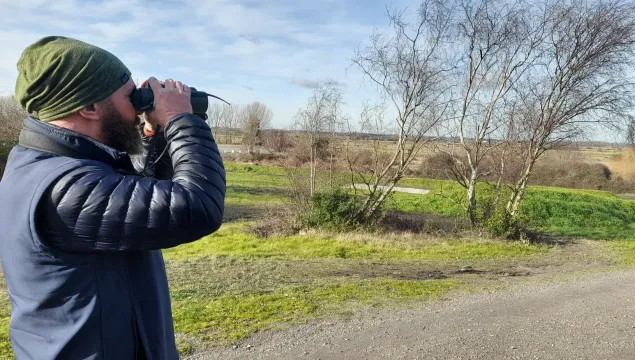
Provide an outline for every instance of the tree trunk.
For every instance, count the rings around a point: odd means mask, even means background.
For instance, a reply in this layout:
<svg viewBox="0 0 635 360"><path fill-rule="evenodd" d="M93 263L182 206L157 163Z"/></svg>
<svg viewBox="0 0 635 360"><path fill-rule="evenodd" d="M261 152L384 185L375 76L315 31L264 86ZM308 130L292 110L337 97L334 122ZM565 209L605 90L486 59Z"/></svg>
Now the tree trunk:
<svg viewBox="0 0 635 360"><path fill-rule="evenodd" d="M496 187L496 195L492 203L492 207L490 211L495 212L501 197L502 189L502 184L504 175L505 167L505 151L501 156L501 163L499 176L497 180ZM492 214L488 214L488 216L490 215Z"/></svg>
<svg viewBox="0 0 635 360"><path fill-rule="evenodd" d="M477 205L476 198L476 182L478 175L478 168L473 168L471 172L471 176L469 182L467 191L468 209L468 214L472 225L476 225L478 221L476 214L476 210Z"/></svg>
<svg viewBox="0 0 635 360"><path fill-rule="evenodd" d="M314 147L312 144L310 151L311 151L310 160L310 196L312 197L314 196L315 188L315 160L314 151Z"/></svg>
<svg viewBox="0 0 635 360"><path fill-rule="evenodd" d="M397 183L400 176L396 176L389 182L388 189L384 188L380 196L373 201L367 209L365 213L365 218L370 218L374 216L388 195L391 194L393 189Z"/></svg>
<svg viewBox="0 0 635 360"><path fill-rule="evenodd" d="M333 172L334 151L334 146L332 146L331 149L329 169L330 185L330 189L332 190L334 189ZM334 137L334 135L331 140L332 142Z"/></svg>
<svg viewBox="0 0 635 360"><path fill-rule="evenodd" d="M520 204L524 197L528 183L528 180L533 170L537 158L534 154L527 167L518 181L511 196L506 208L507 213L512 217L516 217L518 214Z"/></svg>

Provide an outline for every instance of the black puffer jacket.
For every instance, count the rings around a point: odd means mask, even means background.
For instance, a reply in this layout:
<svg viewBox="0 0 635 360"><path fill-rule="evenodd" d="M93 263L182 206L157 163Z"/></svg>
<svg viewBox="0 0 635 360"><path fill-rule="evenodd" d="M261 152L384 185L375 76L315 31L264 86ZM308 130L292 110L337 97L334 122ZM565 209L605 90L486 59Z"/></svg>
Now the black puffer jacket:
<svg viewBox="0 0 635 360"><path fill-rule="evenodd" d="M225 189L225 172L220 154L207 124L196 115L183 114L169 121L163 133L144 139L147 153L135 158L136 169L128 154L117 151L81 134L30 118L25 119L20 145L12 149L0 186L0 261L11 299L11 341L16 359L139 359L168 360L178 359L175 340L168 282L161 249L193 241L213 232L220 227L223 218ZM155 166L156 157L166 145L167 151ZM147 164L144 176L138 172Z"/></svg>
<svg viewBox="0 0 635 360"><path fill-rule="evenodd" d="M160 178L124 175L116 169L108 168L98 163L77 168L61 177L45 196L41 205L42 212L49 220L44 230L50 243L59 249L76 252L146 250L167 248L196 240L215 231L220 227L223 217L225 190L225 172L220 154L207 124L195 115L182 115L170 121L166 126L164 139L144 138L146 153L150 147L153 152L137 158L136 166L152 165L167 142L168 149L156 166L148 166L145 171L151 174L159 173ZM155 141L154 146L147 146L150 141Z"/></svg>

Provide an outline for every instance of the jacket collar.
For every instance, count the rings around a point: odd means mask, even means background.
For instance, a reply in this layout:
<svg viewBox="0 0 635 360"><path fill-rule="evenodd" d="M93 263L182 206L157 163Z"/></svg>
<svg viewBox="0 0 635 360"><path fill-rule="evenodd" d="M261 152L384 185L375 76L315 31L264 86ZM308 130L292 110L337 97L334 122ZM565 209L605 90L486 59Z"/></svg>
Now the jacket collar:
<svg viewBox="0 0 635 360"><path fill-rule="evenodd" d="M106 163L118 169L128 171L134 171L130 156L125 152L118 151L99 142L87 136L78 133L74 131L41 121L29 115L24 121L24 127L22 131L20 145L55 154L94 160ZM22 143L26 134L28 135L29 143ZM30 143L36 146L29 146Z"/></svg>

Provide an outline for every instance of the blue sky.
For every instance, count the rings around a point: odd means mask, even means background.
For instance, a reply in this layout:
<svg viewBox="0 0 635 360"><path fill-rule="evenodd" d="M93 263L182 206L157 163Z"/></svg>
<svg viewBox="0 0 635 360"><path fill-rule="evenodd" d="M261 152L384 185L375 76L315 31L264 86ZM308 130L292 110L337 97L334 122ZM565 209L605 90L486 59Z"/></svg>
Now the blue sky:
<svg viewBox="0 0 635 360"><path fill-rule="evenodd" d="M143 1L137 0L84 1L70 0L0 0L3 18L0 24L0 43L4 47L0 62L0 95L13 93L17 73L16 64L23 49L41 37L49 35L68 36L100 46L117 55L133 71L133 78L141 80L151 76L163 79L170 77L225 98L229 103L244 104L257 100L265 103L274 111L274 127L289 127L297 110L306 102L316 84L331 77L342 85L349 113L353 116L358 113L363 100L373 95L373 89L361 85L361 76L349 63L356 44L367 40L373 29L384 30L389 23L384 15L386 6L402 7L413 1L404 0L380 1L345 0L298 1L278 0L210 0L206 1L184 0Z"/></svg>

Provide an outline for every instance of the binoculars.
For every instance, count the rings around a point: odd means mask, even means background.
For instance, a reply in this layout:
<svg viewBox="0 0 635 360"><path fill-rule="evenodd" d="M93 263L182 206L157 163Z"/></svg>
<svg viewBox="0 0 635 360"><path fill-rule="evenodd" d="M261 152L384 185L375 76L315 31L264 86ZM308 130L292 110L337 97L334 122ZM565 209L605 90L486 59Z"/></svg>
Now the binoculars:
<svg viewBox="0 0 635 360"><path fill-rule="evenodd" d="M141 112L153 109L154 105L154 96L151 87L143 87L141 88L136 88L130 96L130 100L136 111ZM222 101L230 105L228 102L214 95L201 91L197 91L196 88L191 87L191 103L193 111L193 114L197 115L204 120L207 120L208 97L213 97Z"/></svg>

